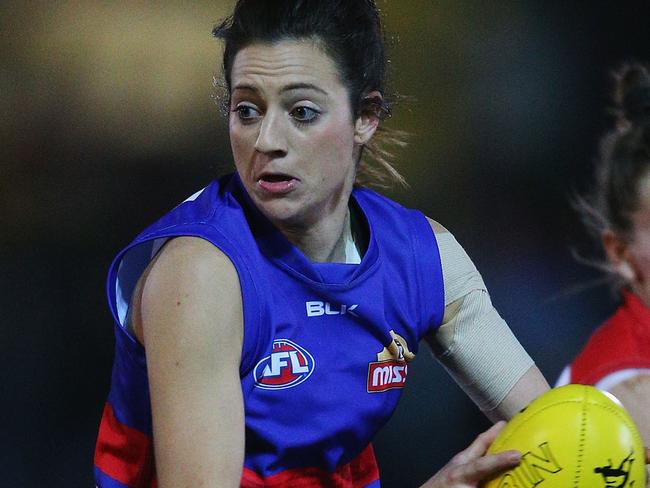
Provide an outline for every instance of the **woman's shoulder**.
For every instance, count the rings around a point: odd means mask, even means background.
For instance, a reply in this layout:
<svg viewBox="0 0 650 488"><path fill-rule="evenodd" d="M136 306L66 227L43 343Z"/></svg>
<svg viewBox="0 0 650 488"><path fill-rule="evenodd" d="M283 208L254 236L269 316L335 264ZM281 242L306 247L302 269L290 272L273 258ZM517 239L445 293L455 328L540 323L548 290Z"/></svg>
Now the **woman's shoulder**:
<svg viewBox="0 0 650 488"><path fill-rule="evenodd" d="M241 309L241 295L239 281L235 267L229 257L221 250L202 238L183 236L170 239L149 264L136 285L133 300L133 314L130 318L138 340L143 343L142 316L148 311L156 315L176 313L176 309L182 307L189 311L188 322L192 322L196 316L220 316L224 311L224 306Z"/></svg>
<svg viewBox="0 0 650 488"><path fill-rule="evenodd" d="M186 270L190 271L197 276L212 277L211 273L204 273L205 267L219 267L224 268L232 267L232 263L224 252L205 239L200 237L190 236L178 236L168 241L159 253L158 260L169 260L180 270Z"/></svg>
<svg viewBox="0 0 650 488"><path fill-rule="evenodd" d="M444 268L448 268L449 262L463 261L471 264L471 260L460 243L456 239L453 233L440 223L427 216L426 219L435 236L436 243L442 260L447 262Z"/></svg>
<svg viewBox="0 0 650 488"><path fill-rule="evenodd" d="M149 265L143 279L151 279L152 275L159 276L162 280L162 284L166 286L191 287L202 287L217 284L222 286L228 281L238 282L235 267L227 254L204 238L190 236L179 236L168 241Z"/></svg>

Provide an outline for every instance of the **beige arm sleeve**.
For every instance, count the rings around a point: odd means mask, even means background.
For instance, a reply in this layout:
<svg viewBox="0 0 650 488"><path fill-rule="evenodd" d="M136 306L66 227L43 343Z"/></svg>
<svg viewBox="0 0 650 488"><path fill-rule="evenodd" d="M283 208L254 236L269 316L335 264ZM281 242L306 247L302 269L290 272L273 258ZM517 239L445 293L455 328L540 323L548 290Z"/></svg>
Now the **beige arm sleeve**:
<svg viewBox="0 0 650 488"><path fill-rule="evenodd" d="M518 381L535 364L493 306L482 278L469 257L450 232L436 233L441 258L445 293L445 313L442 325L427 340L437 358L454 379L482 411L487 412L497 407Z"/></svg>

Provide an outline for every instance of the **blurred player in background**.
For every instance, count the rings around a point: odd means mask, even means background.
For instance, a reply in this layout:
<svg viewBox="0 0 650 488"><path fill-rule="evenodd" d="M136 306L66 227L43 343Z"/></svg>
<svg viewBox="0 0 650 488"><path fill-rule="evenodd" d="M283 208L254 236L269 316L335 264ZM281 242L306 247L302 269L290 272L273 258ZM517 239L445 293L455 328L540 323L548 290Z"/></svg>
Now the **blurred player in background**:
<svg viewBox="0 0 650 488"><path fill-rule="evenodd" d="M647 64L627 63L615 73L616 84L614 95L617 125L601 140L601 152L596 172L595 184L591 193L578 201L583 220L603 246L606 256L604 268L610 275L620 293L622 303L616 311L591 337L584 348L571 364L566 367L558 381L558 385L569 383L590 384L612 393L619 398L637 423L646 445L650 445L650 70Z"/></svg>
<svg viewBox="0 0 650 488"><path fill-rule="evenodd" d="M108 293L116 331L116 352L111 389L101 424L95 458L95 476L99 487L199 487L318 486L379 487L379 473L370 442L394 411L421 339L427 339L441 362L489 418L508 419L549 386L494 308L477 269L449 231L417 211L407 209L369 189L365 185L403 181L380 142L387 134L379 124L391 109L385 87L386 60L378 8L372 0L240 0L229 18L215 28L214 35L225 41L224 64L230 138L236 172L208 185L149 227L118 255L108 275ZM476 487L483 477L519 463L519 452L483 455L498 431L496 425L427 482L428 487Z"/></svg>

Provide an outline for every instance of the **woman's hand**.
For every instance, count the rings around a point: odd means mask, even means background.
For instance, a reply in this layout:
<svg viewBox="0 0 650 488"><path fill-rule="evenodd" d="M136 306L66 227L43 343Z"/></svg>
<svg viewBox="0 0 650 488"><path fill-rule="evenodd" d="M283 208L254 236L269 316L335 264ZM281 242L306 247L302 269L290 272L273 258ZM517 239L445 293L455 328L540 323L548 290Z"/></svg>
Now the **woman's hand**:
<svg viewBox="0 0 650 488"><path fill-rule="evenodd" d="M496 454L485 455L487 450L507 422L502 421L497 423L488 430L479 435L469 447L456 455L435 475L420 488L477 488L482 480L489 476L517 466L521 460L521 454L516 451L506 451Z"/></svg>

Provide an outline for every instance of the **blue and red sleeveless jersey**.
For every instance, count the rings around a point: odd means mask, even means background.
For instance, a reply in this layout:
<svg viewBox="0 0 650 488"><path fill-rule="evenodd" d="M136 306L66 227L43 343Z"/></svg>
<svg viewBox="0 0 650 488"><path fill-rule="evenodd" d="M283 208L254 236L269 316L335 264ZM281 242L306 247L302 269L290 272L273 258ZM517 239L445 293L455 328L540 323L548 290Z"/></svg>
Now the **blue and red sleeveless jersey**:
<svg viewBox="0 0 650 488"><path fill-rule="evenodd" d="M240 372L245 412L246 451L241 487L292 486L379 487L379 474L370 442L394 411L408 375L408 361L417 353L419 339L440 324L445 309L441 263L435 237L425 217L418 211L407 209L370 190L357 187L350 198L366 219L370 241L360 264L312 263L254 208L236 173L212 183L153 224L117 255L109 271L107 293L115 324L116 349L111 388L102 419L95 454L95 477L99 488L149 487L157 486L153 458L151 411L144 349L125 328L128 304L138 278L166 240L178 236L193 236L208 240L230 258L237 271L242 291L244 335Z"/></svg>

